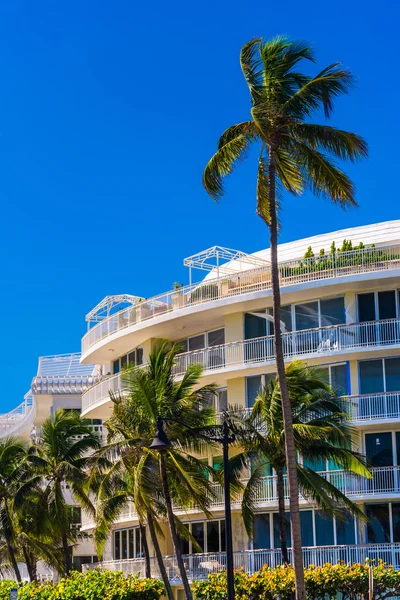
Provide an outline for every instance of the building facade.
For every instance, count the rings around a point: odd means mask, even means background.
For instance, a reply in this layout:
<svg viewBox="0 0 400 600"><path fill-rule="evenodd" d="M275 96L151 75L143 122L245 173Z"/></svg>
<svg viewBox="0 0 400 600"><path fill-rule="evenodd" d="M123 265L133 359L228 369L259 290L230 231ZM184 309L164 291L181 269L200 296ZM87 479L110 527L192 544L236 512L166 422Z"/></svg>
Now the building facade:
<svg viewBox="0 0 400 600"><path fill-rule="evenodd" d="M21 438L27 442L40 438L42 423L58 409L72 410L81 412L81 394L99 381L96 366L89 364L81 364L79 353L68 354L40 357L37 372L31 383L31 388L24 398L23 403L8 413L0 415L0 437L12 436ZM80 570L84 564L94 563L97 559L92 538L90 532L83 535L78 543L73 549L73 567ZM82 521L81 510L70 491L66 489L65 494L67 503L74 507L73 512L76 521L75 526L80 529ZM40 562L38 568L38 576L44 579L53 578L53 571ZM102 436L102 425L100 420L92 420L92 428ZM26 580L28 576L25 565L19 565L23 576Z"/></svg>
<svg viewBox="0 0 400 600"><path fill-rule="evenodd" d="M363 509L369 519L368 525L353 518L346 523L323 517L314 505L301 497L301 517L305 563L321 564L340 559L354 561L380 557L400 568L400 220L321 235L281 245L279 250L284 348L287 362L299 357L310 365L323 365L328 381L346 401L352 424L359 433L360 451L368 457L372 475L371 481L347 473L326 462L313 466ZM121 370L128 364L144 364L156 339L163 338L180 341L185 351L178 357L175 373L179 379L190 362L204 365L202 384L214 382L218 385L217 411L230 404L250 409L261 386L275 370L271 316L272 312L271 278L268 249L250 255L217 246L184 260L190 271L197 268L209 271L204 279L149 299L130 296L107 297L87 317L89 328L82 341L82 363L98 364L103 379L82 394L82 415L95 419L107 419L112 409L108 391L122 391ZM273 565L280 562L275 473L267 472L260 490L254 540L247 539L240 512L240 499L232 505L235 564L253 571L265 563ZM217 486L210 520L202 512L177 510L203 550L203 554L194 552L190 542L184 545L185 559L191 579L202 578L225 563L223 493ZM134 508L126 510L115 524L108 549L107 566L133 572L142 571L142 547ZM165 539L161 540L173 581L177 573L171 540L165 527ZM222 456L204 456L210 465L217 465ZM94 523L84 522L83 527L90 530Z"/></svg>

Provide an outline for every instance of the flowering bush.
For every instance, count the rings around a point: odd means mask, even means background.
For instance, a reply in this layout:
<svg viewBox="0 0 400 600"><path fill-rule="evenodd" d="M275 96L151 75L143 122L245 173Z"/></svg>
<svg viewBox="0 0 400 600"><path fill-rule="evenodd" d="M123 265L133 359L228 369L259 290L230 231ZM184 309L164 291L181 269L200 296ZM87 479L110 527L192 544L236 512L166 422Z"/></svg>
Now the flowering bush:
<svg viewBox="0 0 400 600"><path fill-rule="evenodd" d="M356 600L362 596L367 597L368 593L368 563L348 565L343 563L333 564L328 563L321 567L311 566L305 570L305 578L307 597L311 600L319 600L336 599L340 593L342 600ZM279 566L274 569L264 566L261 570L251 575L241 571L235 571L235 586L236 600L292 600L295 587L294 572L292 566ZM400 572L380 561L378 565L373 565L374 585L374 600L382 600L386 598L400 596ZM226 600L226 574L222 573L210 574L207 580L195 582L193 586L193 592L196 600Z"/></svg>
<svg viewBox="0 0 400 600"><path fill-rule="evenodd" d="M134 576L125 576L120 572L116 572L93 570L85 574L73 572L70 577L62 579L56 584L50 582L41 584L37 583L22 584L18 590L18 600L158 600L164 592L164 587L161 581L154 579L140 579ZM0 583L0 600L9 600L10 594L10 589L18 586L12 581L3 579Z"/></svg>

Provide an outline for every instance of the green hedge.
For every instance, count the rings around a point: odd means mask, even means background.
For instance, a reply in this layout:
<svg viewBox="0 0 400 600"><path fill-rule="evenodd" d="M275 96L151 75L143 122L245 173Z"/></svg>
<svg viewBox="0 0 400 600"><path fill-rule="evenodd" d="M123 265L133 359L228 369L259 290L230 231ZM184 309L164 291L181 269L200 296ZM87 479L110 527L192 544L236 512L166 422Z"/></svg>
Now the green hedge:
<svg viewBox="0 0 400 600"><path fill-rule="evenodd" d="M161 581L153 579L142 579L132 576L123 576L122 572L116 572L93 570L85 574L73 572L69 578L62 579L56 585L50 582L41 584L37 583L22 584L18 590L18 600L158 600L164 594L164 587ZM0 583L0 600L9 600L11 588L16 587L15 581L3 580Z"/></svg>
<svg viewBox="0 0 400 600"><path fill-rule="evenodd" d="M361 564L347 565L343 563L332 565L328 563L322 567L311 566L305 570L305 578L307 594L307 598L311 600L319 600L336 599L340 593L342 600L354 600L364 594L368 598L368 564ZM242 571L235 571L235 586L236 600L292 600L295 588L293 567L287 566L279 566L274 569L265 567L251 576ZM380 562L373 566L374 576L374 600L400 595L400 572ZM193 592L196 600L226 600L226 573L210 574L207 580L193 583Z"/></svg>

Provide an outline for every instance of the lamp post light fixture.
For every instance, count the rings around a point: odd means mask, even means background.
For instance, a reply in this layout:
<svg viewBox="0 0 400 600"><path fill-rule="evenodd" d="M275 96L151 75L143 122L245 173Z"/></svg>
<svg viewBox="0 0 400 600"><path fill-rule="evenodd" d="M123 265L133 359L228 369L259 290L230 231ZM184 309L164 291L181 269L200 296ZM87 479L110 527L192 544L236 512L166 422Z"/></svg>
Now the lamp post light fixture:
<svg viewBox="0 0 400 600"><path fill-rule="evenodd" d="M227 579L227 600L234 600L235 596L234 589L233 546L232 537L232 523L231 514L230 491L229 454L229 445L235 441L235 435L230 435L228 421L224 419L222 427L222 437L217 437L209 436L200 433L187 426L183 422L173 419L161 417L157 417L156 434L150 448L157 451L162 451L167 449L173 445L164 430L164 422L170 422L184 426L195 435L206 440L221 443L223 450L224 488L225 526L226 563Z"/></svg>

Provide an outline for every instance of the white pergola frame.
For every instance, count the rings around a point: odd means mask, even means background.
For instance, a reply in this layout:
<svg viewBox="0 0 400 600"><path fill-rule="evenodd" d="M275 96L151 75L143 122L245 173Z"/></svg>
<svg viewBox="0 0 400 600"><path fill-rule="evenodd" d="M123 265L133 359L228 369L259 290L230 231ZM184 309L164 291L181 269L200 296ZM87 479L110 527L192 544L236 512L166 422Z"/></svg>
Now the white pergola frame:
<svg viewBox="0 0 400 600"><path fill-rule="evenodd" d="M144 298L136 296L126 294L117 295L107 296L99 303L87 314L85 318L88 323L89 329L92 322L96 323L105 319L110 316L112 309L117 305L123 304L134 305Z"/></svg>
<svg viewBox="0 0 400 600"><path fill-rule="evenodd" d="M232 275L232 270L228 265L234 261L239 263L239 271L242 271L241 264L249 265L255 269L270 266L269 262L259 257L252 254L247 254L238 250L217 246L213 246L184 259L183 264L189 268L189 281L192 285L192 268L210 272L216 269L217 279L222 275Z"/></svg>

